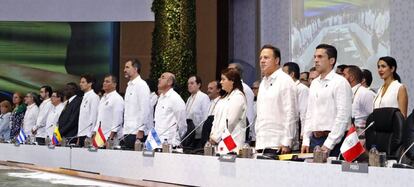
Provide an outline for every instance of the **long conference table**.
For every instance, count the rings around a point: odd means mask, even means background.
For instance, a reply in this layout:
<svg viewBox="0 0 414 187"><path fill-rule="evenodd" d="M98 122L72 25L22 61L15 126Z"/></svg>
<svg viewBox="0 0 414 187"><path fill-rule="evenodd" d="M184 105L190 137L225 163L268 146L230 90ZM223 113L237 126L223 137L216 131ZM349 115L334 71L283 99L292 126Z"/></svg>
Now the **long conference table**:
<svg viewBox="0 0 414 187"><path fill-rule="evenodd" d="M237 158L235 162L227 162L219 161L217 157L210 156L166 153L155 153L154 157L144 157L142 152L118 150L108 150L100 149L94 152L84 148L58 147L51 149L45 146L29 145L17 145L0 143L0 161L8 161L33 164L46 167L70 169L96 173L101 175L148 181L153 181L184 185L203 186L274 186L278 185L287 186L302 186L306 185L329 186L409 186L414 178L414 170L393 168L369 167L368 173L343 172L340 165L297 162L289 161L268 160Z"/></svg>

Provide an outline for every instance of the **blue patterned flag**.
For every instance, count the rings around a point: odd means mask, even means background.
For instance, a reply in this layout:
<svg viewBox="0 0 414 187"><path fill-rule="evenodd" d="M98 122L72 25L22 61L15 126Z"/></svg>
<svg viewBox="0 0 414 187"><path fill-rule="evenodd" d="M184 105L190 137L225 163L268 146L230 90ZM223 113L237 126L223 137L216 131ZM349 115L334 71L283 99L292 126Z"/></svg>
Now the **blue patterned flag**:
<svg viewBox="0 0 414 187"><path fill-rule="evenodd" d="M17 137L17 141L19 144L23 144L26 140L26 136L23 130L24 129L20 129L19 135Z"/></svg>
<svg viewBox="0 0 414 187"><path fill-rule="evenodd" d="M146 149L147 150L152 150L156 148L160 148L161 146L161 142L159 137L157 133L153 127L152 130L151 130L145 143Z"/></svg>

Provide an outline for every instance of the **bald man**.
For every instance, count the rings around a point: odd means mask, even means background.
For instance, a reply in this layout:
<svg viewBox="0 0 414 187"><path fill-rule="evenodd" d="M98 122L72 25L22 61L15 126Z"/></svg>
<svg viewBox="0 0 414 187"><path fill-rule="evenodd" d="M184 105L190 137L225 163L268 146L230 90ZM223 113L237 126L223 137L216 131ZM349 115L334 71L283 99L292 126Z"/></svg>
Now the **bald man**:
<svg viewBox="0 0 414 187"><path fill-rule="evenodd" d="M175 75L169 72L164 72L158 80L158 90L160 94L158 100L155 110L154 123L155 121L155 129L159 136L161 141L164 142L166 139L169 144L176 146L180 144L181 139L187 131L186 114L186 107L185 103L178 93L174 91L173 87L174 87L176 80Z"/></svg>

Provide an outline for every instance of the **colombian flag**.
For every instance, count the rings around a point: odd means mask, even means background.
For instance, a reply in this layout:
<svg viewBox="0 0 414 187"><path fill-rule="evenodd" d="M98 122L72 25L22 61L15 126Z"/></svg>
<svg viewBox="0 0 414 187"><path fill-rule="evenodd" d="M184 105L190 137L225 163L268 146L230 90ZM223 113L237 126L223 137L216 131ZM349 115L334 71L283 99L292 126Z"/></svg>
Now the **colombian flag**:
<svg viewBox="0 0 414 187"><path fill-rule="evenodd" d="M106 142L106 140L104 134L102 130L101 125L99 125L99 127L95 136L93 140L93 146L96 147L102 147Z"/></svg>
<svg viewBox="0 0 414 187"><path fill-rule="evenodd" d="M55 127L52 140L52 144L55 145L59 145L62 140L60 133L58 129L58 127Z"/></svg>

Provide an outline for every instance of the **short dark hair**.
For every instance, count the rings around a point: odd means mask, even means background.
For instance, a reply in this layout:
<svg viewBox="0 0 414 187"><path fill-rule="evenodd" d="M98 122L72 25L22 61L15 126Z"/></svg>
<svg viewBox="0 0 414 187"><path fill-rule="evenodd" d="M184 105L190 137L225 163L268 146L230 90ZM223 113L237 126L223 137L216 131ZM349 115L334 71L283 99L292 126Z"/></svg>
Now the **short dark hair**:
<svg viewBox="0 0 414 187"><path fill-rule="evenodd" d="M348 69L348 72L355 77L355 78L357 82L357 83L361 83L363 78L363 74L361 70L358 66L353 65L349 65L344 69Z"/></svg>
<svg viewBox="0 0 414 187"><path fill-rule="evenodd" d="M195 77L195 81L198 85L199 83L201 88L202 82L201 77L197 75L193 75L188 78L190 78Z"/></svg>
<svg viewBox="0 0 414 187"><path fill-rule="evenodd" d="M276 57L279 58L279 64L280 66L281 58L281 54L280 49L274 46L269 44L265 44L261 49L260 51L262 51L264 49L271 49L273 52L275 59Z"/></svg>
<svg viewBox="0 0 414 187"><path fill-rule="evenodd" d="M139 75L141 71L141 62L136 58L132 58L134 59L129 59L125 61L125 64L129 62L131 62L132 66L136 68Z"/></svg>
<svg viewBox="0 0 414 187"><path fill-rule="evenodd" d="M60 90L56 90L51 93L56 93L57 96L60 100L62 103L64 100L64 95L62 91Z"/></svg>
<svg viewBox="0 0 414 187"><path fill-rule="evenodd" d="M313 68L310 68L309 72L316 71L316 67L311 67Z"/></svg>
<svg viewBox="0 0 414 187"><path fill-rule="evenodd" d="M334 46L327 44L320 44L315 48L318 49L325 49L326 53L327 54L329 59L332 58L336 59L335 60L333 66L335 66L337 58L337 50Z"/></svg>
<svg viewBox="0 0 414 187"><path fill-rule="evenodd" d="M231 63L228 65L234 64L235 65L235 69L239 72L240 76L243 77L243 71L244 73L243 66L239 63Z"/></svg>
<svg viewBox="0 0 414 187"><path fill-rule="evenodd" d="M224 96L226 94L225 90L222 89L222 86L219 80L214 80L216 81L212 81L216 83L217 89L221 90L220 91L219 94L221 95L219 96Z"/></svg>
<svg viewBox="0 0 414 187"><path fill-rule="evenodd" d="M74 95L78 94L80 90L79 86L77 86L79 85L73 82L68 82L70 83L67 83L65 88L64 90L64 94L66 97L68 99Z"/></svg>
<svg viewBox="0 0 414 187"><path fill-rule="evenodd" d="M299 79L300 77L300 68L298 64L294 62L288 62L284 64L283 67L287 67L288 69L288 74L291 74L293 71L295 79Z"/></svg>
<svg viewBox="0 0 414 187"><path fill-rule="evenodd" d="M83 77L85 79L87 83L92 83L92 86L95 84L96 80L97 79L93 78L95 77L89 74L83 74L79 77L82 79Z"/></svg>
<svg viewBox="0 0 414 187"><path fill-rule="evenodd" d="M365 78L365 81L368 87L370 87L372 83L373 79L372 77L372 73L368 70L367 69L363 69L362 71L363 77L364 80Z"/></svg>
<svg viewBox="0 0 414 187"><path fill-rule="evenodd" d="M301 72L301 74L305 74L306 76L306 80L310 79L309 78L309 72L305 71L306 72Z"/></svg>
<svg viewBox="0 0 414 187"><path fill-rule="evenodd" d="M348 65L342 64L340 65L338 65L337 68L338 69L342 72L348 67Z"/></svg>
<svg viewBox="0 0 414 187"><path fill-rule="evenodd" d="M104 77L104 78L111 77L112 82L116 84L117 84L118 79L117 78L117 77L112 74L106 74Z"/></svg>
<svg viewBox="0 0 414 187"><path fill-rule="evenodd" d="M41 89L45 89L46 92L48 92L48 96L51 97L52 93L52 89L49 85L45 85L41 87Z"/></svg>

